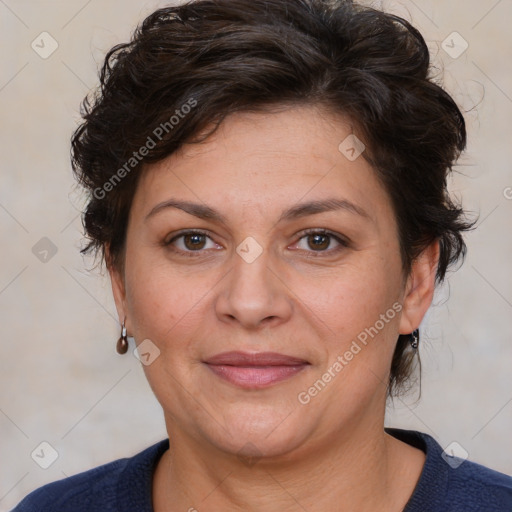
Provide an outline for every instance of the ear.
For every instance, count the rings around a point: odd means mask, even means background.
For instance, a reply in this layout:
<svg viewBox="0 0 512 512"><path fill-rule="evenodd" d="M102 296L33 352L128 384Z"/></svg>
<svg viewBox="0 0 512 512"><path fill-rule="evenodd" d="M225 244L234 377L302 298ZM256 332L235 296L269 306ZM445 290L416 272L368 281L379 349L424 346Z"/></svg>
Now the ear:
<svg viewBox="0 0 512 512"><path fill-rule="evenodd" d="M430 306L433 298L435 286L435 278L439 260L440 248L439 242L437 239L423 251L414 261L409 275L406 282L402 313L399 328L399 334L409 334L413 331L418 328L426 312Z"/></svg>
<svg viewBox="0 0 512 512"><path fill-rule="evenodd" d="M108 247L105 248L105 259L110 277L113 295L120 323L122 323L126 316L126 293L124 281L124 277L121 272L114 264Z"/></svg>

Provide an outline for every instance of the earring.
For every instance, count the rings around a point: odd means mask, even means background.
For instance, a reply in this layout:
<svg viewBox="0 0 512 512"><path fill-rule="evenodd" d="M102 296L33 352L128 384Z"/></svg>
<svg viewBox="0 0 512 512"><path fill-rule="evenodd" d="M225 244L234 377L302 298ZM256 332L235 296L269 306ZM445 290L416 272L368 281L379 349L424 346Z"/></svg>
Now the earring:
<svg viewBox="0 0 512 512"><path fill-rule="evenodd" d="M123 320L121 335L117 342L117 344L116 349L119 354L124 354L127 352L128 348L127 331L125 325L125 320Z"/></svg>
<svg viewBox="0 0 512 512"><path fill-rule="evenodd" d="M409 340L410 344L413 349L417 349L418 347L420 335L419 337L419 329L415 329L409 336Z"/></svg>

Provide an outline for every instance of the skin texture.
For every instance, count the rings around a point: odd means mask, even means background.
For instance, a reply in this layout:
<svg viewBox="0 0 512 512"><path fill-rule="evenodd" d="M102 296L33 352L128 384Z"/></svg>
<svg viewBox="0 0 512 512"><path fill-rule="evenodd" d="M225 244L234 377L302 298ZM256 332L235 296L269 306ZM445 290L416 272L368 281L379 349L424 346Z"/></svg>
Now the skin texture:
<svg viewBox="0 0 512 512"><path fill-rule="evenodd" d="M161 354L143 370L163 409L171 447L158 464L153 484L154 510L292 511L299 510L348 511L401 510L411 495L423 467L424 453L386 435L383 429L388 376L396 338L417 328L432 300L439 245L435 242L414 263L410 276L403 275L396 222L389 197L363 156L351 162L337 148L353 130L347 120L311 107L297 107L271 113L242 113L229 116L216 133L201 144L188 144L164 160L144 168L130 211L123 272L110 268L118 315L138 344L149 338ZM263 389L243 389L219 378L202 362L209 357L228 351L277 352L307 360L310 364L293 377ZM324 375L365 329L375 326L382 314L387 318L382 329L305 405L297 397ZM345 208L279 221L282 212L301 203L329 198L346 200L365 212L364 216ZM225 222L200 218L173 207L154 207L172 198L207 205L223 215ZM263 250L250 264L236 250L247 237L252 237ZM332 236L316 241L303 231L310 228L328 230L348 242L345 247ZM197 239L182 237L165 246L183 230L204 230L208 236ZM398 303L401 310L391 317L389 310Z"/></svg>

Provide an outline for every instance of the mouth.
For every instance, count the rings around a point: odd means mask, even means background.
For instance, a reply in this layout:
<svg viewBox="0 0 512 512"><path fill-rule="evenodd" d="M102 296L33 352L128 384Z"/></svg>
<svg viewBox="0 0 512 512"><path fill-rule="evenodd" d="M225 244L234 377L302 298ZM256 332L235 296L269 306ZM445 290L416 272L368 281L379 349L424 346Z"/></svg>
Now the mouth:
<svg viewBox="0 0 512 512"><path fill-rule="evenodd" d="M310 363L306 360L277 353L269 352L254 353L240 352L226 352L213 356L204 362L213 373L224 380L239 387L247 389L258 389L270 386L288 379L303 371Z"/></svg>

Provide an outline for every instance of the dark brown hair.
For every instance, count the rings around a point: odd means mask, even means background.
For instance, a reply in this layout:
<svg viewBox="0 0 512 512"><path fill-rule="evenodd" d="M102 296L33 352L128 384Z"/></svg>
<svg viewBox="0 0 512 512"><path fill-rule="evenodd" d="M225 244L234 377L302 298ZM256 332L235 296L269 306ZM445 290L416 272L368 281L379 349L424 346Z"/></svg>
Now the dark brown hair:
<svg viewBox="0 0 512 512"><path fill-rule="evenodd" d="M72 137L72 164L77 179L89 191L89 200L82 219L89 242L82 252L94 250L105 256L106 247L112 259L106 263L122 268L128 213L143 165L163 159L211 125L217 127L230 113L307 105L324 107L349 119L366 146L364 154L389 194L397 219L404 273L408 273L415 258L433 241L440 241L440 258L435 280L442 281L449 266L464 257L466 246L460 233L472 227L461 208L453 203L447 192L447 175L466 144L465 120L451 97L430 76L429 52L421 34L404 19L344 0L198 0L154 11L135 31L131 41L115 46L108 52L100 74L101 85L93 97L84 99L82 114L84 120ZM406 336L400 336L394 353L389 384L390 394L408 380L412 363Z"/></svg>

